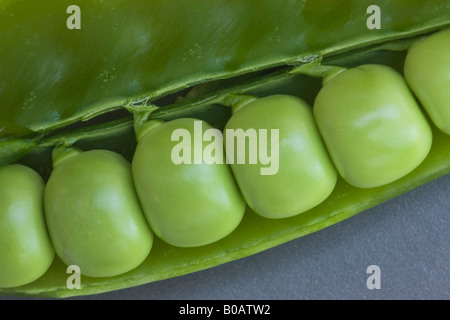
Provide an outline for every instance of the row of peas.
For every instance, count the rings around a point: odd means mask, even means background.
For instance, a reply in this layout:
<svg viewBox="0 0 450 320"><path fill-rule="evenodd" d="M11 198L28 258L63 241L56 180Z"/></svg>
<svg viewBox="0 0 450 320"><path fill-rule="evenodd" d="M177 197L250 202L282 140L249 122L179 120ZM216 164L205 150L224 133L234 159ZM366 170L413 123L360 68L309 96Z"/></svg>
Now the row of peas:
<svg viewBox="0 0 450 320"><path fill-rule="evenodd" d="M333 192L338 174L350 184L362 188L372 188L397 180L416 168L428 154L432 143L431 129L414 96L420 101L435 125L445 133L450 134L450 30L443 30L413 45L408 52L404 68L405 79L391 68L381 65L365 65L345 70L326 78L312 108L299 98L283 95L275 95L254 100L234 109L225 129L279 129L279 171L273 175L260 175L260 166L249 164L226 164L176 165L170 160L174 144L170 137L174 130L183 128L192 133L195 119L184 118L166 122L155 122L138 136L138 144L131 164L118 154L105 150L81 151L75 148L55 147L53 155L53 171L47 183L32 169L16 163L0 168L0 287L14 287L33 282L47 271L56 253L66 265L78 265L83 274L95 277L115 276L133 269L149 256L153 243L153 232L164 241L175 246L188 247L205 245L217 241L230 234L240 223L247 205L263 217L275 219L297 215L323 202ZM204 130L212 127L203 123Z"/></svg>

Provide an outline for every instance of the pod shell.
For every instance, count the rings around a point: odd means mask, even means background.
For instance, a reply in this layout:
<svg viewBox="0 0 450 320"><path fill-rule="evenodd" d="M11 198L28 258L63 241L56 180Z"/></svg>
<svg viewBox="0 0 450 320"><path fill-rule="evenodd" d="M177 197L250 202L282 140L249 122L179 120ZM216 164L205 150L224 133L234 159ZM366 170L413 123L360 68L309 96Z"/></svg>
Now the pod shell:
<svg viewBox="0 0 450 320"><path fill-rule="evenodd" d="M30 168L18 164L14 164L0 168L0 288L15 287L30 283L39 278L48 270L54 258L54 252L45 223L43 205L44 182L39 174Z"/></svg>
<svg viewBox="0 0 450 320"><path fill-rule="evenodd" d="M436 126L445 133L450 135L450 28L436 33L417 43L412 45L407 54L404 65L404 70L405 78L412 90L418 98Z"/></svg>
<svg viewBox="0 0 450 320"><path fill-rule="evenodd" d="M68 265L78 265L81 273L88 276L97 277L113 276L124 273L133 269L142 263L149 253L153 243L153 235L143 215L133 184L130 165L124 158L117 153L105 150L92 150L72 155L57 164L53 170L45 189L45 207L47 226L57 254Z"/></svg>
<svg viewBox="0 0 450 320"><path fill-rule="evenodd" d="M206 164L205 159L196 164L193 159L195 150L203 154L210 142L204 142L198 147L194 146L209 128L217 133L221 132L203 121L190 118L182 118L160 124L149 131L138 142L132 163L133 174L136 187L145 214L153 231L166 242L175 246L184 247L196 247L216 242L231 233L239 224L243 216L246 206L244 199L240 193L230 169L223 159L215 163ZM173 153L182 142L192 147L192 161L178 164L173 160ZM182 132L186 134L185 138L172 138L172 133ZM201 126L200 131L195 131L195 123ZM183 152L190 152L187 147Z"/></svg>
<svg viewBox="0 0 450 320"><path fill-rule="evenodd" d="M314 117L334 163L342 177L349 183L357 187L368 188L376 187L390 183L406 175L418 166L427 155L431 147L432 139L431 129L402 76L392 68L384 65L368 64L346 70L329 79L318 93L313 108Z"/></svg>
<svg viewBox="0 0 450 320"><path fill-rule="evenodd" d="M329 157L314 121L311 108L306 102L295 97L286 95L272 95L263 98L257 99L237 109L225 126L225 146L227 157L241 191L250 207L259 214L267 218L284 218L296 215L315 207L326 199L333 190L336 183L337 173ZM239 129L249 134L255 131L256 141L249 140L243 147L236 136ZM238 152L245 152L248 161L244 163L238 163ZM233 140L234 156L230 157L227 144ZM256 163L251 163L249 155L256 152L259 156ZM264 164L268 160L263 160L264 155L270 155L270 163ZM274 134L278 134L278 139L273 139ZM260 132L268 132L261 136ZM273 172L263 172L269 169Z"/></svg>
<svg viewBox="0 0 450 320"><path fill-rule="evenodd" d="M46 131L65 126L96 115L115 110L120 106L149 97L157 99L190 85L216 79L221 79L285 64L295 64L318 54L342 52L343 48L357 48L397 37L421 32L434 26L448 24L450 8L449 0L436 0L430 5L418 0L402 1L378 0L377 4L382 10L382 29L373 30L366 27L368 16L366 12L373 0L345 0L320 2L313 0L267 0L251 0L235 2L224 0L174 0L170 1L150 0L113 0L105 1L77 0L51 0L31 1L3 0L0 5L0 47L9 49L3 51L0 60L0 70L9 77L0 88L0 119L10 125L23 127L36 131ZM66 26L75 20L80 21L80 29L72 29ZM73 5L79 5L79 14L66 12Z"/></svg>

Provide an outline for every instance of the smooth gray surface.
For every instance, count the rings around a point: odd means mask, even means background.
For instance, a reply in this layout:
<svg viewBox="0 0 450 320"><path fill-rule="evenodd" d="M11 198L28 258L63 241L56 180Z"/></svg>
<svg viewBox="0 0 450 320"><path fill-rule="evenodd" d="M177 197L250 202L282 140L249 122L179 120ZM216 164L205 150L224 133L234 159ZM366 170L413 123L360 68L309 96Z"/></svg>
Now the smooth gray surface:
<svg viewBox="0 0 450 320"><path fill-rule="evenodd" d="M449 243L450 175L447 175L376 207L316 233L295 240L258 254L200 272L119 291L96 295L73 298L73 300L86 299L234 299L377 299L450 299L450 247ZM367 277L366 268L371 265L380 266L381 276L381 288L369 290L366 284ZM7 296L0 299L12 299Z"/></svg>

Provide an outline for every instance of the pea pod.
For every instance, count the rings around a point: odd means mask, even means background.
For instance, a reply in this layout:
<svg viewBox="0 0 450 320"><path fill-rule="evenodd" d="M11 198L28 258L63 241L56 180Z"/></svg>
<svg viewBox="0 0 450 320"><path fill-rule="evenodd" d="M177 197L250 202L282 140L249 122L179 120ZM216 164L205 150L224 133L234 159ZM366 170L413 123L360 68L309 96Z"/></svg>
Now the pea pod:
<svg viewBox="0 0 450 320"><path fill-rule="evenodd" d="M313 1L288 1L276 6L270 1L252 1L239 4L203 1L180 2L177 6L159 1L137 1L131 4L125 1L97 2L88 6L85 1L25 3L12 0L2 4L0 26L0 43L12 48L1 63L2 74L12 74L10 81L3 81L0 93L3 101L1 109L0 158L2 164L19 161L35 168L46 178L50 175L49 162L51 151L56 143L76 144L83 149L111 148L131 160L134 150L133 116L128 113L153 110L151 118L166 120L187 116L199 116L219 128L223 128L230 115L229 110L219 106L229 94L250 94L260 97L276 94L292 94L311 103L320 87L320 81L301 75L308 74L309 62L346 66L377 62L401 69L404 59L403 52L412 41L449 25L448 1L436 1L430 7L419 1L408 2L408 10L421 12L421 15L404 15L406 3L381 1L383 27L379 30L371 30L366 27L368 1L334 1L326 9ZM192 248L177 248L155 238L151 254L136 268L126 274L102 279L82 276L82 290L70 290L66 285L67 276L66 265L57 257L46 274L34 282L22 287L0 290L4 294L48 296L60 297L104 292L164 279L203 269L255 253L326 227L449 172L449 137L433 127L433 144L427 157L415 170L388 185L365 189L355 188L339 178L331 196L318 206L295 217L268 221L247 208L243 219L232 235L210 245ZM81 6L81 30L66 29L67 7L73 4ZM64 25L60 33L55 25ZM175 101L172 92L179 96Z"/></svg>
<svg viewBox="0 0 450 320"><path fill-rule="evenodd" d="M373 2L366 0L327 1L325 5L310 1L286 1L276 6L271 0L255 0L234 4L224 1L197 0L189 2L178 0L174 2L138 0L131 2L124 0L93 3L87 0L46 2L5 1L1 3L0 47L8 49L8 54L2 56L0 67L2 74L8 74L1 88L2 106L0 116L3 122L41 132L60 127L110 111L136 101L151 101L193 85L214 79L226 78L311 59L320 55L331 55L353 48L362 47L433 30L449 23L449 3L445 0L434 0L432 5L424 5L421 1L395 2L385 0L378 2L383 14L383 28L373 31L366 26L368 18L367 9ZM70 6L79 6L80 29L69 29L67 23L71 15L67 13ZM420 15L405 15L406 4L409 12L420 12Z"/></svg>

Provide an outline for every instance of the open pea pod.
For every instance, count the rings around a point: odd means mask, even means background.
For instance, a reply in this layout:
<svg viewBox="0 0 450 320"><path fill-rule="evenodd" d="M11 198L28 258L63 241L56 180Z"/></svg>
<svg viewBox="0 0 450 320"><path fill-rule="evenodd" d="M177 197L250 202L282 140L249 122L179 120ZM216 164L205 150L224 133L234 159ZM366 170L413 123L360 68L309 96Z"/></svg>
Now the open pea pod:
<svg viewBox="0 0 450 320"><path fill-rule="evenodd" d="M437 0L431 4L418 1L398 2L380 1L382 28L373 30L367 27L369 1L327 1L327 5L313 1L251 1L240 2L216 1L111 1L106 2L68 1L21 2L12 0L0 2L0 47L7 48L0 62L3 77L0 88L0 164L19 162L35 168L46 180L52 171L51 152L56 143L74 144L85 150L102 148L116 151L131 160L136 146L132 112L153 110L155 103L159 106L150 116L159 119L171 119L189 115L204 119L217 128L223 128L230 115L230 110L220 105L224 98L232 94L249 94L261 97L281 93L294 95L312 103L321 86L320 79L315 78L318 63L350 67L365 63L381 63L402 70L406 48L416 39L450 25L450 3ZM0 294L63 297L92 294L125 288L194 272L253 254L329 226L450 172L450 137L432 125L433 143L426 159L412 172L400 179L381 187L355 188L339 177L333 193L321 204L297 216L274 220L261 217L248 208L240 225L230 235L215 243L195 248L181 248L169 245L155 237L151 253L143 263L133 270L118 276L101 278L81 276L81 289L69 289L67 267L58 257L41 278L27 285L0 290ZM67 24L74 11L66 10L72 5L78 5L81 29L70 29ZM172 93L181 96L175 102L171 97Z"/></svg>

